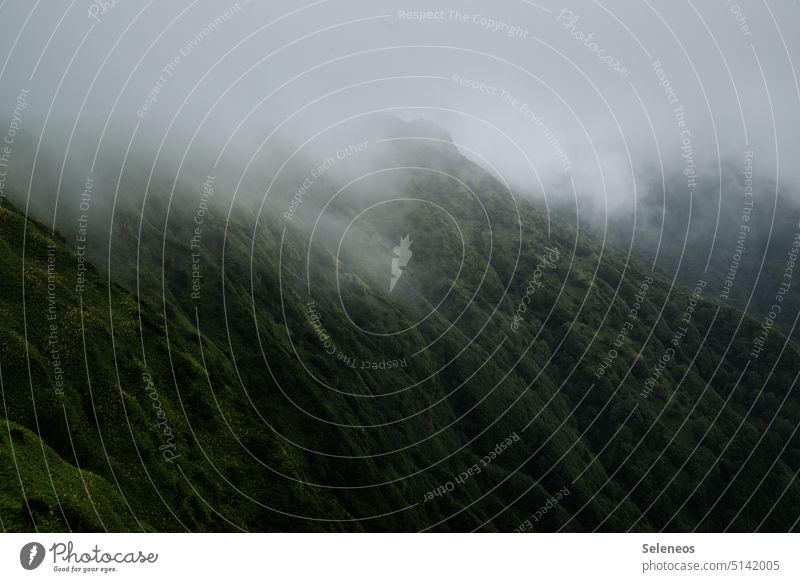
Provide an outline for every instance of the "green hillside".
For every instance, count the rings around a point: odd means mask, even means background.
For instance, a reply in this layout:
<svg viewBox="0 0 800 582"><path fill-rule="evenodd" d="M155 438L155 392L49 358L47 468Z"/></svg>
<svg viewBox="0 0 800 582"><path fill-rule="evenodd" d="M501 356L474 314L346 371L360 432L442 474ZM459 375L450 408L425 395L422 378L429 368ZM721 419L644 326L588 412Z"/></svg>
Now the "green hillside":
<svg viewBox="0 0 800 582"><path fill-rule="evenodd" d="M231 209L227 182L216 180L211 197L197 181L161 185L146 204L117 208L109 245L93 245L83 292L76 291L79 261L71 232L65 239L10 208L0 209L0 358L5 425L0 428L0 517L5 530L227 530L511 531L528 522L534 531L791 530L800 498L796 384L800 348L773 327L758 359L749 356L762 322L717 301L716 281L687 286L599 242L532 201L520 199L435 133L422 140L373 141L360 162L373 170L320 176L287 219L303 171L278 181L276 191L249 192ZM413 255L390 291L394 250L408 234ZM400 126L391 130L405 138L425 130ZM48 343L54 321L57 351Z"/></svg>

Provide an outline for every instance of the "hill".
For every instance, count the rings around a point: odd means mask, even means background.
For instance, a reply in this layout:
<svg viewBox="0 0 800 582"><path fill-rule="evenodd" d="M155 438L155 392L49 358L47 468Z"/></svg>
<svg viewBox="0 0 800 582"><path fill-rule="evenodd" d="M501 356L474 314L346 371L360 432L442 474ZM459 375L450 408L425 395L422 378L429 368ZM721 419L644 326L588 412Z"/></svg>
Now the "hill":
<svg viewBox="0 0 800 582"><path fill-rule="evenodd" d="M91 245L84 263L72 234L64 239L11 208L1 210L2 340L3 417L0 515L4 529L217 530L486 530L588 531L792 530L799 498L796 383L800 350L776 328L770 330L758 359L750 355L763 323L716 299L716 283L700 279L687 286L623 252L605 246L530 200L521 199L454 147L441 131L384 120L384 132L335 147L325 156L300 158L264 190L250 189L232 204L235 184L209 169L203 180L163 180L149 198L124 200L109 219L108 243ZM87 265L83 287L76 289L79 264ZM89 228L99 232L99 220L89 215Z"/></svg>

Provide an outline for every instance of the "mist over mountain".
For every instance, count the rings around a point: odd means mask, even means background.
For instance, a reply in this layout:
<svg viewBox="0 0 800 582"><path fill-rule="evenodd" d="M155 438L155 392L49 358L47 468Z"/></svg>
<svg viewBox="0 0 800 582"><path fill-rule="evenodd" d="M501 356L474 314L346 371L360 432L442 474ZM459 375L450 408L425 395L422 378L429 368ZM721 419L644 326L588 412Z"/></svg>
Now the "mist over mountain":
<svg viewBox="0 0 800 582"><path fill-rule="evenodd" d="M745 6L746 18L723 5L580 2L569 8L520 2L401 7L389 2L233 3L202 1L140 6L123 2L51 9L16 1L0 4L0 38L8 55L0 71L0 393L0 526L5 531L416 531L796 532L800 465L797 323L800 305L795 277L800 246L800 179L797 163L800 93L795 73L797 5Z"/></svg>

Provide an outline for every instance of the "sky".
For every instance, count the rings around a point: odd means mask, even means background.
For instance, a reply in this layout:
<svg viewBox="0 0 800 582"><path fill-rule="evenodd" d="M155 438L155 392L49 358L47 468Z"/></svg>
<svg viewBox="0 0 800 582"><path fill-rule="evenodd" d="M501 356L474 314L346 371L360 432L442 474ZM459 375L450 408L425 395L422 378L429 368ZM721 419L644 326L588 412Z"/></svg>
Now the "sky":
<svg viewBox="0 0 800 582"><path fill-rule="evenodd" d="M85 178L127 159L144 159L177 174L190 165L248 173L259 156L282 156L298 147L312 159L324 159L326 151L363 142L362 123L378 113L432 121L444 127L462 152L526 192L589 196L623 209L666 178L669 182L713 188L725 166L743 169L747 157L758 180L780 183L792 192L800 179L796 156L800 127L800 95L796 67L800 66L800 5L797 1L753 2L713 1L571 2L567 4L521 0L440 2L336 1L286 2L80 0L56 2L6 0L0 9L0 134L12 141L6 154L9 182L37 197L34 177L40 172L64 179L64 200L78 199Z"/></svg>

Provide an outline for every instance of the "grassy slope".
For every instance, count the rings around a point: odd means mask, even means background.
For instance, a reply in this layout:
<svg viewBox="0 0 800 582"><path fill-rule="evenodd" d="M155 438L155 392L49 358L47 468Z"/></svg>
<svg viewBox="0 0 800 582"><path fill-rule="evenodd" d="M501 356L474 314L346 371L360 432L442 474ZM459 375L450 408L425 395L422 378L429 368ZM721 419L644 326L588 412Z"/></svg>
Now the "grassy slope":
<svg viewBox="0 0 800 582"><path fill-rule="evenodd" d="M257 473L246 473L238 445L216 412L200 362L183 348L183 340L197 337L193 328L173 329L171 361L165 357L165 338L159 316L144 304L140 336L136 299L92 269L81 297L75 291L77 257L58 235L52 237L39 225L28 219L24 269L26 318L22 301L22 243L26 220L12 208L0 209L0 257L2 261L2 360L4 416L11 422L1 430L3 495L0 514L7 529L140 530L206 530L287 527L286 518L264 507L246 507L228 495L214 472L218 470L238 486L248 486L261 498L291 506L304 506L346 517L337 507L325 504L301 485L264 482ZM63 395L57 394L48 341L47 246L54 243L56 318L65 382ZM239 429L239 439L259 440L260 432L245 415L247 408L238 396L220 386L215 394L228 422ZM296 470L290 457L274 442L259 442L258 451L266 462L292 476ZM169 426L177 438L171 441L159 434L158 413L142 376L151 375ZM226 360L211 347L205 354L210 366L232 373ZM173 443L180 457L168 463L158 447ZM91 506L94 488L105 493L97 514ZM195 435L214 456L214 468L194 442ZM34 501L29 512L23 498ZM194 435L186 422L192 419ZM313 522L301 527L317 528ZM17 466L23 479L19 484Z"/></svg>
<svg viewBox="0 0 800 582"><path fill-rule="evenodd" d="M257 230L252 209L236 210L225 234L226 208L214 207L203 228L203 299L193 301L186 238L197 201L189 196L176 199L166 228L161 207L145 213L140 275L144 338L139 338L136 299L95 272L83 299L88 365L83 361L78 300L74 292L75 255L58 240L59 316L68 352L65 397L55 397L46 354L46 244L52 237L28 221L25 282L31 374L29 381L21 313L21 215L2 210L2 333L2 366L7 419L32 430L37 426L30 396L33 385L40 431L27 432L15 456L30 469L25 495L43 500L33 516L41 529L64 529L46 472L35 473L46 458L75 495L71 527L101 528L84 492L63 422L66 409L81 470L94 474L97 487L120 491L99 511L109 529L302 529L447 529L513 529L565 485L572 493L537 525L539 529L723 529L743 507L732 528L750 530L767 514L763 528L786 531L794 522L800 491L792 479L800 464L800 452L792 421L800 411L791 390L800 355L793 341L779 354L786 338L773 331L768 351L741 376L758 323L706 295L673 361L649 398L639 393L675 333L691 292L657 274L635 328L601 381L592 374L612 345L648 267L605 249L559 220L549 225L540 207L522 202L522 254L512 278L519 239L513 207L496 181L449 149L395 151L402 164L434 163L471 186L492 220L493 251L488 255L488 230L467 193L447 179L418 174L402 186L416 196L431 195L457 218L466 238L466 268L444 307L415 331L389 340L354 332L340 309L334 283L336 237L324 232L311 248L313 296L336 343L362 358L385 354L409 354L456 322L446 335L408 367L387 373L353 370L323 353L307 319L305 282L306 218L300 215L284 234L282 221L261 216ZM391 256L397 223L419 235L419 260L404 275L415 284L400 306L361 267L370 257L355 249L339 258L344 297L359 306L354 315L360 325L408 326L411 314L429 310L447 282L445 271L423 270L425 248L447 258L460 251L437 213L376 213L365 235L368 249ZM145 370L153 377L178 440L180 463L164 463L141 376ZM3 445L1 516L7 530L33 527L23 507L8 444ZM545 278L518 333L509 333L513 313L546 245L562 248L562 261ZM422 504L425 492L454 479L515 431L521 440L451 494ZM114 239L112 277L135 289L136 228L130 226ZM393 397L361 398L336 393L309 379L289 342L286 327L308 371L330 386L362 395L400 391L453 360L442 373ZM113 316L117 371L108 327L109 311ZM345 218L353 214L345 202L330 212ZM203 334L203 354L196 339L195 312ZM286 510L333 522L291 518ZM166 229L164 283L162 290L161 251ZM280 288L278 260L281 237L284 241ZM336 487L299 486L297 479ZM225 270L220 266L224 239ZM337 519L383 517L342 522Z"/></svg>

